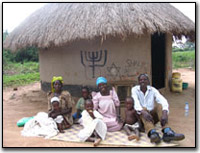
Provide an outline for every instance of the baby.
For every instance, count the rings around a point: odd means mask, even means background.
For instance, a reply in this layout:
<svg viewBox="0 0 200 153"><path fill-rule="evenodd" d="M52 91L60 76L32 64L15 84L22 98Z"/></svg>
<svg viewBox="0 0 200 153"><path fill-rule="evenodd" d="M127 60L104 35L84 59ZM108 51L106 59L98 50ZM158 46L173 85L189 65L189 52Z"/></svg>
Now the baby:
<svg viewBox="0 0 200 153"><path fill-rule="evenodd" d="M85 102L85 109L82 113L82 124L84 128L80 131L78 135L81 141L85 141L94 142L94 144L92 145L97 146L102 141L100 140L104 140L107 132L107 128L105 123L102 121L103 117L100 113L95 110L93 110L93 103L91 99L87 99Z"/></svg>
<svg viewBox="0 0 200 153"><path fill-rule="evenodd" d="M52 99L51 97L52 110L49 112L48 116L52 118L53 118L56 123L58 127L58 129L60 133L64 133L63 127L65 128L69 128L70 126L70 125L62 114L61 111L62 113L62 108L60 107L59 106L60 101L58 97L54 97Z"/></svg>
<svg viewBox="0 0 200 153"><path fill-rule="evenodd" d="M128 136L128 140L131 140L136 139L138 141L140 137L139 128L140 126L141 128L141 122L137 113L133 106L134 106L134 101L132 97L127 97L125 101L125 107L126 105L125 112L125 122L124 129L126 132Z"/></svg>

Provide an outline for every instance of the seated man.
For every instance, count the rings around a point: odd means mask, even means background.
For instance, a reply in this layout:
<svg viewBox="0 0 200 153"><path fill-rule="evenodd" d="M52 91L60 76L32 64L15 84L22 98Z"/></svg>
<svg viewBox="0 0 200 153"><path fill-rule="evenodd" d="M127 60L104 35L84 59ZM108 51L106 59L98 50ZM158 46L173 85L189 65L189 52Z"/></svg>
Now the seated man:
<svg viewBox="0 0 200 153"><path fill-rule="evenodd" d="M149 85L149 79L147 74L141 74L138 78L139 85L133 87L131 91L133 99L134 99L135 103L135 109L140 115L140 117L144 125L145 131L150 139L152 143L160 143L161 139L159 135L156 131L154 126L159 120L161 123L163 135L163 141L168 142L172 140L182 140L186 137L182 134L178 134L173 131L172 130L168 125L168 115L169 111L168 106L169 106L167 100L160 94L158 90L153 87ZM157 103L153 102L155 100Z"/></svg>

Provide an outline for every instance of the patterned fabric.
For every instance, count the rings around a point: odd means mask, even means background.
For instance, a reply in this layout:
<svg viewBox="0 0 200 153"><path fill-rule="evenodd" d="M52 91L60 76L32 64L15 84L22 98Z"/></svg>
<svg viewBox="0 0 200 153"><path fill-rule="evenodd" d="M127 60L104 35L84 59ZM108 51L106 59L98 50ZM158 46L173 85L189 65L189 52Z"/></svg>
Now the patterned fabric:
<svg viewBox="0 0 200 153"><path fill-rule="evenodd" d="M75 104L73 99L71 95L68 91L62 91L59 97L58 97L60 100L60 107L64 109L64 108L68 109L73 107L74 103ZM51 98L54 97L54 93L52 92L51 92L47 94L48 102L48 110L50 111L52 108L51 102ZM66 119L69 123L71 126L73 123L72 114L70 113L71 114L64 115Z"/></svg>
<svg viewBox="0 0 200 153"><path fill-rule="evenodd" d="M100 145L101 144L111 145L118 146L122 146L127 147L125 146L136 147L165 147L178 146L178 143L170 142L171 143L166 143L162 141L161 143L157 145L150 142L150 140L145 133L141 133L141 136L139 141L134 140L130 141L129 142L128 137L123 129L122 131L112 132L107 132L105 140L101 141ZM51 138L50 139L54 140L58 140L63 141L80 143L81 142L78 136L79 131L84 128L81 125L75 124L69 129L65 130L65 133L59 133L58 135ZM156 128L160 134L161 136L161 128L159 124L155 126L157 127ZM86 143L92 143L90 142L83 142Z"/></svg>

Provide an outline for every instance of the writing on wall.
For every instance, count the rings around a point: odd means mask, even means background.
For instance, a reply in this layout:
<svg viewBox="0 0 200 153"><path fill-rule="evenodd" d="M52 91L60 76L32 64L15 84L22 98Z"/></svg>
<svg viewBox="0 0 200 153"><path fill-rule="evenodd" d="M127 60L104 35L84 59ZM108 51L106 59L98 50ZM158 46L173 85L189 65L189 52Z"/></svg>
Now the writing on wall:
<svg viewBox="0 0 200 153"><path fill-rule="evenodd" d="M140 73L144 73L147 72L147 66L148 66L147 62L135 60L136 59L127 59L125 65L124 70L123 68L123 72L124 76L131 77L133 77L139 75Z"/></svg>
<svg viewBox="0 0 200 153"><path fill-rule="evenodd" d="M107 61L107 50L102 51L102 50L98 51L80 51L81 61L82 65L85 67L90 67L92 71L92 78L95 78L95 69L98 67L104 67Z"/></svg>
<svg viewBox="0 0 200 153"><path fill-rule="evenodd" d="M120 81L127 80L132 80L137 77L140 73L147 73L148 69L148 62L146 62L134 59L128 59L124 61L122 61L114 62L106 67L106 75L109 79L113 81L116 80L122 80Z"/></svg>

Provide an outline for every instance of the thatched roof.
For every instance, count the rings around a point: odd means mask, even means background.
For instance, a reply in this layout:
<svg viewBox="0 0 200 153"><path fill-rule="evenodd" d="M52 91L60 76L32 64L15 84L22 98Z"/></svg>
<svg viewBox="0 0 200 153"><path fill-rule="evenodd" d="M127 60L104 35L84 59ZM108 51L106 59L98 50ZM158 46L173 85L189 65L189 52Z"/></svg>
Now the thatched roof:
<svg viewBox="0 0 200 153"><path fill-rule="evenodd" d="M44 48L52 46L59 46L81 39L94 39L96 36L104 39L109 36L119 36L123 39L130 35L139 36L148 33L160 32L169 33L176 35L183 35L191 37L194 36L195 30L195 24L178 10L168 3L51 3L46 5L31 15L9 35L4 44L4 48L9 48L13 50L29 46L36 46L40 48Z"/></svg>

